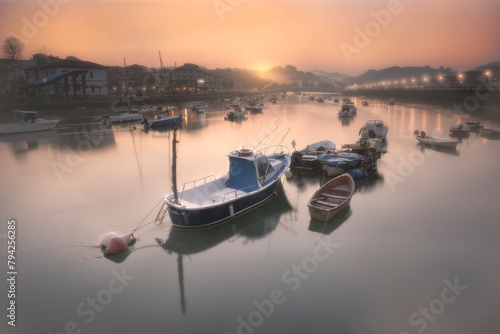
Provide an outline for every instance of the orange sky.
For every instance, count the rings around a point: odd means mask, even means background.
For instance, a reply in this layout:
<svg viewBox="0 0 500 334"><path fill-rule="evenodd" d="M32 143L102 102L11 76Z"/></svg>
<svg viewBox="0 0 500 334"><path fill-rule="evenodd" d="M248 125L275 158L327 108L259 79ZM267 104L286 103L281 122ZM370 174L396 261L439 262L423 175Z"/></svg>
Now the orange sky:
<svg viewBox="0 0 500 334"><path fill-rule="evenodd" d="M106 65L122 65L124 56L128 65L136 63L153 67L159 66L158 50L162 52L163 61L169 66L191 62L211 68L232 67L255 69L291 64L304 71L318 69L356 75L370 69L378 69L394 65L405 66L443 66L463 70L500 59L500 41L497 35L500 30L500 0L383 0L162 0L150 1L128 0L46 0L10 1L0 0L0 37L3 41L10 33L22 38L25 45L24 58L28 58L34 53L41 52L61 56L71 55ZM377 23L372 12L386 13L384 24ZM366 38L357 37L356 29L368 34Z"/></svg>

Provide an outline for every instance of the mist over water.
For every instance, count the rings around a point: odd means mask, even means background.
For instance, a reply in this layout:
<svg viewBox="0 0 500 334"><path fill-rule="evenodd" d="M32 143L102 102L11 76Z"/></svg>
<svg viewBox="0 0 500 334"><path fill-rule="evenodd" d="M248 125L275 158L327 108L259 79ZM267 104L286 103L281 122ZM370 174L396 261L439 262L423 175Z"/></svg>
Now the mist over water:
<svg viewBox="0 0 500 334"><path fill-rule="evenodd" d="M455 151L440 151L418 145L413 133L415 129L447 138L450 125L468 120L480 120L487 128L500 129L498 121L448 114L445 108L424 104L386 106L385 101L368 98L369 106L361 106L361 98L353 99L359 110L353 119L338 119L339 104L310 101L307 96L287 95L274 104L267 104L262 114L247 115L247 119L234 122L224 120L224 104L212 104L204 115L182 110L185 119L179 134L177 169L179 188L186 182L212 174L219 176L228 170L227 154L242 147L258 150L281 142L291 150L292 139L299 149L321 140L331 140L338 146L357 141L360 127L368 120L383 120L389 128L387 151L379 161L377 173L356 182L356 190L348 210L326 223L311 220L306 206L310 197L328 179L324 176L299 175L283 181L283 187L276 197L243 215L206 229L174 230L168 222L158 226L151 224L137 231L138 242L127 253L106 258L98 244L107 232L130 233L143 219L149 223L157 213L160 200L171 191L172 129L144 132L138 124L107 127L101 124L74 124L53 131L0 137L0 209L2 221L17 220L17 324L7 329L9 333L58 333L62 332L103 333L328 333L453 333L494 332L498 327L497 314L500 304L498 257L500 230L497 219L500 173L500 140L486 139L475 133L461 140ZM0 225L0 248L7 249L7 224ZM7 260L2 255L0 263L6 274ZM2 305L8 304L6 294L1 294Z"/></svg>

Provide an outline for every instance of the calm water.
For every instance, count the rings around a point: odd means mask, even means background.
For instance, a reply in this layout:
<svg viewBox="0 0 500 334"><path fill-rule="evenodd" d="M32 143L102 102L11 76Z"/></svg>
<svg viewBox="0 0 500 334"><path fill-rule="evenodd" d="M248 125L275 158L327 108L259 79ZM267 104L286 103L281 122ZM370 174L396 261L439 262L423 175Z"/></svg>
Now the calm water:
<svg viewBox="0 0 500 334"><path fill-rule="evenodd" d="M144 219L146 223L155 217L160 199L170 191L171 131L159 132L116 126L108 129L99 124L78 124L52 132L0 137L0 221L1 271L7 276L7 220L15 217L17 224L16 328L6 325L7 281L0 284L3 317L0 327L6 333L368 333L495 333L500 325L497 312L500 307L500 226L498 220L500 142L473 135L459 143L456 152L441 152L418 146L413 130L442 131L446 139L449 126L463 120L446 114L443 109L426 105L398 105L385 108L383 101L373 100L364 108L357 98L358 115L350 121L338 121L339 104L310 102L305 96L290 96L266 107L263 114L253 115L240 122L224 121L225 109L212 104L207 114L195 115L186 110L178 147L178 184L211 174L219 176L228 168L227 153L240 147L254 148L261 139L278 127L263 143L262 147L278 144L290 127L283 143L289 147L293 138L300 149L313 142L329 139L339 145L356 141L360 127L369 119L382 119L389 127L387 153L380 159L378 174L359 181L349 209L328 224L311 221L306 204L311 195L325 180L321 177L302 176L283 181L283 191L266 204L240 217L207 229L183 231L172 229L168 222L158 226L151 224L137 231L138 242L128 253L112 258L104 258L98 243L106 232L128 233ZM500 129L499 123L480 119L488 127Z"/></svg>

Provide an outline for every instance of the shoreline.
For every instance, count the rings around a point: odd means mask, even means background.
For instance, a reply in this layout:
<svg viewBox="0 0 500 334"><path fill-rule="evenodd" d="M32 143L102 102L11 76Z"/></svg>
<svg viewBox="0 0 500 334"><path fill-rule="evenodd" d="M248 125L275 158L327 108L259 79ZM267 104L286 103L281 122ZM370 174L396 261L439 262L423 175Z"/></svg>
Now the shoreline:
<svg viewBox="0 0 500 334"><path fill-rule="evenodd" d="M358 90L346 92L345 96L353 96L359 98L374 98L386 100L393 98L397 104L404 104L406 103L431 105L449 110L458 115L461 114L500 120L500 91L496 90L492 92L485 90Z"/></svg>

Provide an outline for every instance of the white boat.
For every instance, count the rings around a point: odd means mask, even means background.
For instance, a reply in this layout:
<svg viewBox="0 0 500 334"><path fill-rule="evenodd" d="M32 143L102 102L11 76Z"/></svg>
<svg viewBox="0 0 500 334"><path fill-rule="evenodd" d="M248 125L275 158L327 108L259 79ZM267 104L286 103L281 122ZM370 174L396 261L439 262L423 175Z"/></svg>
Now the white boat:
<svg viewBox="0 0 500 334"><path fill-rule="evenodd" d="M389 105L395 105L396 103L394 99L392 98L388 100L387 103Z"/></svg>
<svg viewBox="0 0 500 334"><path fill-rule="evenodd" d="M350 117L355 115L357 111L357 109L352 102L348 102L350 103L344 103L341 108L341 109L338 114L339 117Z"/></svg>
<svg viewBox="0 0 500 334"><path fill-rule="evenodd" d="M226 114L226 119L232 120L235 119L242 118L246 115L246 111L240 109L242 108L238 107L235 107L234 109Z"/></svg>
<svg viewBox="0 0 500 334"><path fill-rule="evenodd" d="M208 105L204 104L206 105L199 104L197 105L196 105L191 108L193 112L199 113L203 113L208 109Z"/></svg>
<svg viewBox="0 0 500 334"><path fill-rule="evenodd" d="M450 130L450 135L461 136L467 136L470 134L470 130L468 126L461 123L457 124L456 124L450 127L449 132Z"/></svg>
<svg viewBox="0 0 500 334"><path fill-rule="evenodd" d="M480 131L480 135L483 137L492 138L500 138L500 131L492 129L484 128L483 127Z"/></svg>
<svg viewBox="0 0 500 334"><path fill-rule="evenodd" d="M447 148L451 148L453 149L457 147L458 141L456 140L449 140L433 138L426 135L424 131L421 131L419 135L416 138L419 142L427 146L436 147Z"/></svg>
<svg viewBox="0 0 500 334"><path fill-rule="evenodd" d="M368 101L363 101L362 104L364 106L368 106L369 105Z"/></svg>
<svg viewBox="0 0 500 334"><path fill-rule="evenodd" d="M360 129L359 133L362 139L367 138L375 138L380 139L384 142L386 142L387 136L387 134L389 130L387 126L385 125L383 121L379 120L371 120L366 122L364 126Z"/></svg>
<svg viewBox="0 0 500 334"><path fill-rule="evenodd" d="M0 124L0 134L6 135L7 134L24 133L29 132L44 131L53 129L60 120L58 119L47 119L39 118L37 112L33 111L14 110L14 123Z"/></svg>
<svg viewBox="0 0 500 334"><path fill-rule="evenodd" d="M474 131L475 132L480 131L480 130L485 127L479 123L481 122L475 121L467 121L466 120L465 125L468 126L470 131Z"/></svg>
<svg viewBox="0 0 500 334"><path fill-rule="evenodd" d="M254 152L249 149L241 149L229 154L229 171L219 179L212 175L185 184L182 191L177 191L176 180L176 167L174 162L172 167L173 193L166 196L156 219L161 222L167 211L174 226L186 228L206 226L218 223L238 215L265 202L275 194L281 185L281 178L290 166L290 156L283 153L275 153L267 155ZM174 129L173 144L173 160L175 163L176 155L175 151L176 134ZM190 188L186 188L186 185L194 185Z"/></svg>

